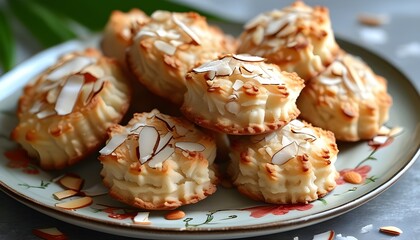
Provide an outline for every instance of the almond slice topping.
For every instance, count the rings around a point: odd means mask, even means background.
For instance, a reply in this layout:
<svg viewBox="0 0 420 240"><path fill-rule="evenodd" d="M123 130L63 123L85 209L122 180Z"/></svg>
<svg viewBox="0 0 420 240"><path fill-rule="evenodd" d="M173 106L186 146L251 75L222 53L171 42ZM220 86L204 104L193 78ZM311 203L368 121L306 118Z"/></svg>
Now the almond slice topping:
<svg viewBox="0 0 420 240"><path fill-rule="evenodd" d="M85 180L75 175L69 174L67 174L58 180L58 183L62 186L67 189L73 190L78 192L82 188L84 181Z"/></svg>
<svg viewBox="0 0 420 240"><path fill-rule="evenodd" d="M183 30L195 43L199 45L201 44L200 39L196 33L190 28L180 20L173 14L172 13L172 18L175 24Z"/></svg>
<svg viewBox="0 0 420 240"><path fill-rule="evenodd" d="M60 200L74 196L78 194L78 191L72 190L73 189L69 189L67 190L61 191L54 193L53 192L53 197L58 200Z"/></svg>
<svg viewBox="0 0 420 240"><path fill-rule="evenodd" d="M281 165L285 163L290 159L296 156L296 155L298 151L298 146L295 141L285 146L275 153L272 157L272 163L277 165Z"/></svg>
<svg viewBox="0 0 420 240"><path fill-rule="evenodd" d="M79 198L65 202L55 204L55 206L61 208L69 210L73 210L81 208L88 206L92 204L93 200L91 197L87 196L85 197Z"/></svg>
<svg viewBox="0 0 420 240"><path fill-rule="evenodd" d="M320 234L314 235L313 240L334 240L335 232L332 230L325 232Z"/></svg>
<svg viewBox="0 0 420 240"><path fill-rule="evenodd" d="M185 151L194 152L201 152L205 150L205 146L199 143L189 142L176 142L175 145L175 147L179 148Z"/></svg>
<svg viewBox="0 0 420 240"><path fill-rule="evenodd" d="M165 147L148 161L148 165L153 168L157 167L158 165L162 163L171 156L174 152L174 148L168 145Z"/></svg>
<svg viewBox="0 0 420 240"><path fill-rule="evenodd" d="M394 226L383 226L385 227L380 227L380 232L381 232L392 235L397 236L403 233L404 232L400 229Z"/></svg>
<svg viewBox="0 0 420 240"><path fill-rule="evenodd" d="M235 80L234 84L232 86L233 90L237 91L243 87L244 83L243 81L239 80Z"/></svg>
<svg viewBox="0 0 420 240"><path fill-rule="evenodd" d="M160 40L156 40L154 43L154 45L157 49L166 54L171 56L174 55L177 49L176 47L172 45Z"/></svg>
<svg viewBox="0 0 420 240"><path fill-rule="evenodd" d="M49 75L45 78L52 81L56 81L63 78L63 77L76 73L80 71L84 68L89 65L93 62L92 59L86 57L78 56L66 62L51 72L50 71Z"/></svg>
<svg viewBox="0 0 420 240"><path fill-rule="evenodd" d="M265 58L259 57L260 56L255 56L244 54L235 54L234 53L233 58L241 61L250 62L261 62L265 61Z"/></svg>
<svg viewBox="0 0 420 240"><path fill-rule="evenodd" d="M112 136L110 141L106 144L106 146L102 148L99 152L102 155L108 155L112 153L116 149L127 139L128 134L124 133L120 133L122 134L117 134Z"/></svg>
<svg viewBox="0 0 420 240"><path fill-rule="evenodd" d="M54 227L52 228L34 229L33 229L32 233L36 236L43 239L48 240L66 240L68 239L66 235L61 232L61 231Z"/></svg>
<svg viewBox="0 0 420 240"><path fill-rule="evenodd" d="M150 212L138 212L136 216L133 218L133 222L136 224L148 225L152 223L148 219Z"/></svg>
<svg viewBox="0 0 420 240"><path fill-rule="evenodd" d="M58 115L66 115L72 112L75 105L81 89L82 89L84 82L84 78L80 75L74 75L69 77L69 78L61 90L56 102L55 109Z"/></svg>
<svg viewBox="0 0 420 240"><path fill-rule="evenodd" d="M155 154L160 141L160 136L156 128L150 126L147 126L143 127L139 134L139 140L138 138L139 148L139 159L141 163L142 164L143 164L154 156Z"/></svg>

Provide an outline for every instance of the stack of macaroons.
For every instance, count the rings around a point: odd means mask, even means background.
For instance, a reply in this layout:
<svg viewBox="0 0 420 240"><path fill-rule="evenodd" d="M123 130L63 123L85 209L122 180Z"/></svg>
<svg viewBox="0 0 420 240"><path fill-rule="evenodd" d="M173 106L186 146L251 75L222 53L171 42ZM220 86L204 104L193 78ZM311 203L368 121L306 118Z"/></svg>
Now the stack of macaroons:
<svg viewBox="0 0 420 240"><path fill-rule="evenodd" d="M283 9L261 14L245 25L243 33L236 39L207 23L206 18L194 12L184 13L156 11L149 16L137 8L127 12L113 11L105 28L100 44L104 57L95 49L67 54L35 81L27 86L19 103L18 114L20 121L12 136L33 157L39 160L43 169L60 169L73 164L106 143L99 152L102 166L101 176L112 197L124 203L140 208L154 210L172 209L200 201L215 192L221 175L227 176L240 192L255 200L278 204L308 203L325 195L335 188L338 174L334 165L338 154L336 139L354 141L373 137L388 117L391 98L386 92L386 81L377 75L359 59L342 51L335 41L327 9L323 7L310 7L299 1ZM215 158L221 164L227 164L227 174L218 173ZM185 117L172 117L167 112L177 112ZM121 122L125 115L134 116L125 123ZM130 115L125 113L131 102Z"/></svg>

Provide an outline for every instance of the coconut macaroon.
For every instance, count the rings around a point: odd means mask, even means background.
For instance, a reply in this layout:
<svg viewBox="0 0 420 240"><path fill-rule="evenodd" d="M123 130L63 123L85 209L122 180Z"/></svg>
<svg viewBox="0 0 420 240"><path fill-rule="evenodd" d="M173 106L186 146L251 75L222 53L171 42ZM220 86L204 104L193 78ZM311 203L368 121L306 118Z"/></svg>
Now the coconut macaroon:
<svg viewBox="0 0 420 240"><path fill-rule="evenodd" d="M346 53L343 53L321 74L308 82L298 99L298 107L302 112L300 117L310 122L314 125L334 132L335 136L337 140L351 141L357 141L363 139L370 139L376 135L381 127L388 119L389 110L392 104L392 98L387 92L387 84L384 78L375 74L367 64L361 59Z"/></svg>
<svg viewBox="0 0 420 240"><path fill-rule="evenodd" d="M129 49L127 56L129 67L141 83L147 87L152 92L160 96L168 99L177 105L181 105L183 100L183 96L186 90L185 83L185 75L196 63L205 61L216 58L221 53L232 53L236 48L236 41L232 38L225 35L220 29L208 25L205 18L196 13L191 12L187 13L173 13L165 11L156 11L151 16L151 21L139 30L134 38L134 43Z"/></svg>
<svg viewBox="0 0 420 240"><path fill-rule="evenodd" d="M247 55L226 55L195 68L187 74L186 81L187 91L181 110L186 117L200 126L224 133L236 135L248 135L259 134L276 130L297 117L299 113L295 102L304 85L303 80L294 73L281 72L276 65L264 63L264 58Z"/></svg>
<svg viewBox="0 0 420 240"><path fill-rule="evenodd" d="M294 120L282 128L272 133L245 137L237 137L232 140L231 160L228 171L232 178L233 183L241 193L253 199L269 203L280 204L308 203L322 197L335 188L338 174L334 165L338 152L333 133L312 126L298 120Z"/></svg>
<svg viewBox="0 0 420 240"><path fill-rule="evenodd" d="M101 41L101 48L105 56L116 58L122 65L126 65L126 58L125 54L127 49L132 43L135 35L144 25L150 21L150 18L142 11L138 9L133 9L128 12L122 12L118 10L114 10L111 14L105 27Z"/></svg>
<svg viewBox="0 0 420 240"><path fill-rule="evenodd" d="M213 137L202 132L191 123L181 118L177 118L162 114L157 109L147 113L135 114L126 126L115 125L110 128L108 144L100 151L101 154L99 158L103 166L101 173L104 183L110 190L110 195L120 201L139 208L155 210L172 209L188 204L195 203L214 193L216 189L216 177L213 164L216 154L216 147Z"/></svg>
<svg viewBox="0 0 420 240"><path fill-rule="evenodd" d="M240 42L238 50L238 53L247 53L264 57L270 62L276 64L284 71L295 72L302 78L307 80L316 75L320 72L334 60L339 50L331 26L328 9L324 7L317 6L312 8L299 1L295 1L292 5L279 10L274 10L270 12L262 13L244 25L244 30L239 38Z"/></svg>
<svg viewBox="0 0 420 240"><path fill-rule="evenodd" d="M98 50L90 48L84 51L68 53L62 56L55 65L49 68L25 87L22 95L19 100L17 113L19 119L19 123L12 133L12 139L18 142L28 153L32 157L39 160L39 165L44 169L60 169L72 165L82 159L95 150L106 140L107 127L120 121L128 108L131 94L128 79L116 61L102 56Z"/></svg>

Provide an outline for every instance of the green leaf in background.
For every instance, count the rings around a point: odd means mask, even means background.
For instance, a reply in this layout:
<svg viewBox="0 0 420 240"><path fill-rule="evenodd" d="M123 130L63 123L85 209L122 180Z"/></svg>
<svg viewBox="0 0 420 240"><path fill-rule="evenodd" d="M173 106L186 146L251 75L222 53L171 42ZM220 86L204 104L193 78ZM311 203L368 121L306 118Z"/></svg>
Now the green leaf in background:
<svg viewBox="0 0 420 240"><path fill-rule="evenodd" d="M176 12L182 12L195 11L205 16L209 19L225 22L222 18L207 13L178 3L167 0L91 0L62 0L58 1L48 0L31 0L44 6L55 12L61 13L78 22L93 31L99 31L103 29L110 15L113 10L118 10L126 12L133 8L138 8L150 15L153 12L158 9ZM9 0L12 1L16 0Z"/></svg>
<svg viewBox="0 0 420 240"><path fill-rule="evenodd" d="M14 64L15 44L10 24L6 17L5 12L0 9L0 62L4 72L8 71L12 68Z"/></svg>
<svg viewBox="0 0 420 240"><path fill-rule="evenodd" d="M25 26L37 39L44 47L49 47L76 37L76 35L71 29L65 19L65 18L51 11L43 6L39 4L35 1L13 0L7 0L8 3L13 12L17 17ZM52 2L62 2L60 1L49 1Z"/></svg>

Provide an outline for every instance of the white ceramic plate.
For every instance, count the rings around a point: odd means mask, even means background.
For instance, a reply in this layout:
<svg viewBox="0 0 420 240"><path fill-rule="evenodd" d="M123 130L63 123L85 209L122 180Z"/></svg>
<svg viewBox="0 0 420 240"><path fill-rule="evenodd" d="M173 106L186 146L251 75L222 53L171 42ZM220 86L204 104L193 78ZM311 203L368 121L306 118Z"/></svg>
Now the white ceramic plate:
<svg viewBox="0 0 420 240"><path fill-rule="evenodd" d="M362 58L379 74L386 77L389 83L389 91L395 101L391 111L388 126L401 126L405 131L386 146L375 150L365 142L346 144L339 144L340 153L336 166L338 170L354 169L366 177L363 185L341 184L332 192L322 199L307 205L268 205L252 201L242 196L234 189L219 188L215 194L196 204L180 208L187 214L185 218L173 221L165 220L163 211L149 212L150 225L135 225L131 217L138 211L115 201L106 195L94 197L94 203L87 207L75 210L64 210L54 206L60 201L54 199L52 194L63 189L51 180L67 172L76 173L85 179L85 188L101 183L99 172L101 167L99 161L93 156L70 169L59 172L45 172L24 159L20 161L7 159L4 153L17 147L9 138L10 131L16 124L17 120L15 116L16 103L23 87L27 82L53 63L57 57L66 52L96 45L98 41L97 37L90 40L68 42L47 50L33 57L0 78L0 185L2 190L17 200L41 212L61 220L84 227L118 235L142 238L178 239L183 238L234 238L255 236L291 230L314 224L335 217L359 206L381 193L394 183L414 162L419 155L420 137L420 110L418 106L420 97L407 78L394 67L379 57L363 48L342 40L338 43L347 51Z"/></svg>

